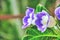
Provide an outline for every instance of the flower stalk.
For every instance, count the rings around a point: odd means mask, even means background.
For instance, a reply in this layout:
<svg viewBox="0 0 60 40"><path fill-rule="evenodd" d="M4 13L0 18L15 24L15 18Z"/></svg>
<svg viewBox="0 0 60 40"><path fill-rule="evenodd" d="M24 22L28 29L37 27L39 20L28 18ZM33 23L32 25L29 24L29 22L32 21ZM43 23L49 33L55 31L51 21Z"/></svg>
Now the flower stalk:
<svg viewBox="0 0 60 40"><path fill-rule="evenodd" d="M0 15L0 20L4 20L11 19L20 18L21 20L24 16L24 14L19 14L21 15Z"/></svg>

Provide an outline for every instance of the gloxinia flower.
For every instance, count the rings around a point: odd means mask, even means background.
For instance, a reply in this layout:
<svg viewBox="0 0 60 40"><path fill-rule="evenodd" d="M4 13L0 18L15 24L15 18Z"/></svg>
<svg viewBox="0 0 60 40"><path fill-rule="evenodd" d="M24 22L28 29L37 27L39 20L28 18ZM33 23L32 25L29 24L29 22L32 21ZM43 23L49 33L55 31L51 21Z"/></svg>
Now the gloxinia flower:
<svg viewBox="0 0 60 40"><path fill-rule="evenodd" d="M43 10L42 12L38 12L37 14L34 14L34 9L32 8L28 8L26 11L26 16L24 16L23 21L23 27L21 28L25 29L25 28L30 26L30 24L32 24L36 25L38 30L42 32L43 32L47 29L48 25L49 19L50 18L48 13L47 12Z"/></svg>
<svg viewBox="0 0 60 40"><path fill-rule="evenodd" d="M36 15L35 25L36 25L38 30L42 32L43 32L47 29L49 20L49 14L45 11L43 10L42 12L38 12Z"/></svg>
<svg viewBox="0 0 60 40"><path fill-rule="evenodd" d="M26 14L23 19L23 24L22 28L25 29L27 26L28 28L31 23L32 25L32 21L34 18L34 9L32 8L27 8L26 13Z"/></svg>
<svg viewBox="0 0 60 40"><path fill-rule="evenodd" d="M57 7L55 10L55 14L58 20L60 20L60 7Z"/></svg>

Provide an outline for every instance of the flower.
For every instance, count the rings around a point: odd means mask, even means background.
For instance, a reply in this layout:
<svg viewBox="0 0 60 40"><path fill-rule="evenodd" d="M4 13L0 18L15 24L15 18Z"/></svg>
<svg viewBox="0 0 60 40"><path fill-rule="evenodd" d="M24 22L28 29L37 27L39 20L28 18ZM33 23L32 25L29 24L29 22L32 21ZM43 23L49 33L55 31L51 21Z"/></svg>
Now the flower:
<svg viewBox="0 0 60 40"><path fill-rule="evenodd" d="M43 10L42 12L38 12L36 15L35 25L36 25L38 30L42 32L43 32L47 29L49 20L49 14L45 11Z"/></svg>
<svg viewBox="0 0 60 40"><path fill-rule="evenodd" d="M47 29L50 17L50 16L46 11L42 10L42 12L38 12L37 14L34 14L34 9L33 8L29 8L26 10L26 14L23 19L23 24L22 28L24 29L30 26L31 24L36 25L38 30L42 32L43 32Z"/></svg>
<svg viewBox="0 0 60 40"><path fill-rule="evenodd" d="M60 7L57 7L54 12L55 12L55 14L58 20L60 20Z"/></svg>
<svg viewBox="0 0 60 40"><path fill-rule="evenodd" d="M26 10L26 14L23 19L23 24L22 28L24 29L30 25L31 23L32 25L32 21L34 18L34 9L33 8L29 8Z"/></svg>

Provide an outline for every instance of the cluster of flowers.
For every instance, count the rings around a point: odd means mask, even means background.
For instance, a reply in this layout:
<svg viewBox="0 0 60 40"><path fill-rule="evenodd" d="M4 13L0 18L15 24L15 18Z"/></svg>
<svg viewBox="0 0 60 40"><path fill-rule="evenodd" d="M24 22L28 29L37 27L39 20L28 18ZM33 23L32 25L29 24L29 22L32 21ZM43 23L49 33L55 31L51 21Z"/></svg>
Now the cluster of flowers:
<svg viewBox="0 0 60 40"><path fill-rule="evenodd" d="M28 27L32 24L32 25L36 25L38 30L42 32L46 31L47 27L53 25L55 24L50 23L51 21L54 22L52 21L54 19L48 14L50 13L48 13L44 10L43 10L40 12L38 12L34 14L34 9L32 8L27 8L26 13L26 14L23 19L23 24L22 28L24 29ZM58 20L60 20L60 7L56 8L54 12ZM51 20L51 19L52 19L52 20Z"/></svg>

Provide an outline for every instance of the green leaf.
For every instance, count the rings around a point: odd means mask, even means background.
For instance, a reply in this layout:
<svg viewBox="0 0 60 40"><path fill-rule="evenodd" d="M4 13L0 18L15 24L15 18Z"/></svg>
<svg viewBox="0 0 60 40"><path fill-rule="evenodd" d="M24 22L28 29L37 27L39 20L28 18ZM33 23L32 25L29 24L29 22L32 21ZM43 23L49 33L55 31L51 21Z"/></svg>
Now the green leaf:
<svg viewBox="0 0 60 40"><path fill-rule="evenodd" d="M39 3L36 7L36 13L38 12L42 12L40 11L44 10L48 12L50 12L45 8L46 7L40 4Z"/></svg>
<svg viewBox="0 0 60 40"><path fill-rule="evenodd" d="M59 39L60 36L56 34L55 33L52 29L48 29L43 33L37 30L36 26L35 26L31 28L28 28L26 31L27 36L23 37L23 40L50 40L55 39L53 40Z"/></svg>
<svg viewBox="0 0 60 40"><path fill-rule="evenodd" d="M36 7L36 12L41 12L42 10L42 5L38 4Z"/></svg>

